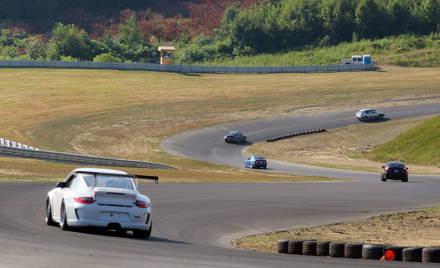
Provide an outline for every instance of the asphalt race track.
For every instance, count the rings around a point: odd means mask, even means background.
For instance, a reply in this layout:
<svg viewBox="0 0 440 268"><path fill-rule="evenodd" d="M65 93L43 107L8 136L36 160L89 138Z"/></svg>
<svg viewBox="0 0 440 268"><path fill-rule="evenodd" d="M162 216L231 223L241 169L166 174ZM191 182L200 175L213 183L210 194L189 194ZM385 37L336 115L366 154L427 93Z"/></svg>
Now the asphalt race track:
<svg viewBox="0 0 440 268"><path fill-rule="evenodd" d="M300 268L331 267L435 267L416 263L386 262L332 258L255 253L228 247L229 240L244 235L301 226L318 225L387 212L420 208L440 204L440 177L410 175L409 183L393 182L381 183L377 173L347 171L271 162L269 172L283 172L355 179L349 182L257 183L181 183L141 184L141 192L146 193L152 198L154 214L152 239L148 240L133 239L130 235L120 236L112 233L93 230L65 232L56 227L45 226L43 206L46 192L54 185L43 183L0 183L0 267L229 267L296 267ZM241 166L244 158L241 152L244 147L223 143L223 135L230 129L236 129L244 132L252 143L302 129L339 127L359 123L353 117L353 111L343 112L311 115L229 124L184 133L163 141L162 146L166 151L183 156L226 165ZM440 113L440 103L381 109L392 119Z"/></svg>

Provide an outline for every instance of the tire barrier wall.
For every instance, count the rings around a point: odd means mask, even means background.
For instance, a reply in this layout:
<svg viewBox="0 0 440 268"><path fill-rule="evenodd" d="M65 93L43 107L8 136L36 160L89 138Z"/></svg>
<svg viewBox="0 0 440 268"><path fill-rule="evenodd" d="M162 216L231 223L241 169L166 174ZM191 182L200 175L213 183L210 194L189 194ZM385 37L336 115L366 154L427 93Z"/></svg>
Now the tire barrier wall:
<svg viewBox="0 0 440 268"><path fill-rule="evenodd" d="M74 69L99 69L122 70L158 71L164 72L193 73L304 73L327 72L369 71L374 71L378 68L371 64L344 64L330 65L308 66L252 66L248 67L224 66L212 66L190 65L173 65L141 63L120 63L94 62L82 61L78 62L60 61L46 61L12 60L2 60L0 63L0 68L51 68Z"/></svg>
<svg viewBox="0 0 440 268"><path fill-rule="evenodd" d="M324 132L328 131L324 128L319 128L321 129L317 129L304 131L295 132L291 134L268 139L267 138L266 142L275 142L280 140L292 138L298 136L313 134L318 133Z"/></svg>
<svg viewBox="0 0 440 268"><path fill-rule="evenodd" d="M278 240L278 253L288 254L316 256L339 257L376 260L386 260L385 257L389 250L393 252L393 261L413 262L434 263L440 263L440 247L407 247L392 245L370 244L346 242L334 242L310 240Z"/></svg>
<svg viewBox="0 0 440 268"><path fill-rule="evenodd" d="M166 165L155 163L146 162L120 159L99 157L65 153L48 151L40 150L32 150L0 146L0 156L35 159L40 160L72 164L107 166L129 167L134 168L162 169L176 169L176 168Z"/></svg>

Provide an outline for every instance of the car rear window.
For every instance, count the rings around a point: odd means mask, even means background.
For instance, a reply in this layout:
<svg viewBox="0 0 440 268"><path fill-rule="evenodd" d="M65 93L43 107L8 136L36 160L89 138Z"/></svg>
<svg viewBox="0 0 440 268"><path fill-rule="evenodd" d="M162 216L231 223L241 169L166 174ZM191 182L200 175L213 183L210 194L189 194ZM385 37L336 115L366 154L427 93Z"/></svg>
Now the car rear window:
<svg viewBox="0 0 440 268"><path fill-rule="evenodd" d="M92 186L99 187L120 188L125 189L132 190L134 189L132 181L132 179L128 177L111 176L107 175L96 175L96 177L93 175L84 175L84 178L88 187L94 187Z"/></svg>
<svg viewBox="0 0 440 268"><path fill-rule="evenodd" d="M388 167L393 168L405 168L405 165L401 163L390 163L389 162Z"/></svg>

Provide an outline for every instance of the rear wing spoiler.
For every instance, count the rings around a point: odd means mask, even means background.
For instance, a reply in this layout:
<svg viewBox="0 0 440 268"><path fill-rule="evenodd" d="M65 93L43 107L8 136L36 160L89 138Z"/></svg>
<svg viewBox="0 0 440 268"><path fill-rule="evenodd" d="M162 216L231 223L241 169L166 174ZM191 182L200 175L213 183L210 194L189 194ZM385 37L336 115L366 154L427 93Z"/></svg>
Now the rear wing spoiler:
<svg viewBox="0 0 440 268"><path fill-rule="evenodd" d="M125 174L112 173L98 172L79 171L78 171L74 173L77 174L88 174L96 176L97 175L101 175L106 176L104 175L111 176L124 177L137 179L148 180L152 180L157 184L158 184L159 178L158 176L137 175Z"/></svg>

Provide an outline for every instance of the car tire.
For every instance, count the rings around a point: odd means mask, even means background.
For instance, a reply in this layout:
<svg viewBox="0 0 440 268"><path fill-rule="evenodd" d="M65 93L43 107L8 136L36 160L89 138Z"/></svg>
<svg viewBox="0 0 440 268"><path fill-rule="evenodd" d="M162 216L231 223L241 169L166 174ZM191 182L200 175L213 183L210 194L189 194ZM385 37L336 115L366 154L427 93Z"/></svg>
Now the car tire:
<svg viewBox="0 0 440 268"><path fill-rule="evenodd" d="M329 245L329 256L332 257L344 257L345 246L345 242L331 242Z"/></svg>
<svg viewBox="0 0 440 268"><path fill-rule="evenodd" d="M60 212L60 222L59 224L62 230L65 231L69 230L71 228L68 226L66 210L64 200L61 205Z"/></svg>
<svg viewBox="0 0 440 268"><path fill-rule="evenodd" d="M305 255L316 256L316 251L317 241L315 240L307 240L303 242L302 249L302 254Z"/></svg>
<svg viewBox="0 0 440 268"><path fill-rule="evenodd" d="M378 260L381 259L384 254L384 245L369 244L365 244L362 248L362 259L374 259Z"/></svg>
<svg viewBox="0 0 440 268"><path fill-rule="evenodd" d="M289 240L288 243L288 254L291 254L302 255L302 247L304 240Z"/></svg>
<svg viewBox="0 0 440 268"><path fill-rule="evenodd" d="M388 180L383 176L381 176L381 180L382 182L386 182Z"/></svg>
<svg viewBox="0 0 440 268"><path fill-rule="evenodd" d="M344 249L344 255L346 258L350 258L361 259L362 257L362 253L363 243L346 243Z"/></svg>
<svg viewBox="0 0 440 268"><path fill-rule="evenodd" d="M422 251L422 262L425 263L440 263L440 247L425 247Z"/></svg>
<svg viewBox="0 0 440 268"><path fill-rule="evenodd" d="M151 223L149 230L146 231L142 230L133 230L133 235L135 238L142 239L149 239L151 235L152 228L152 224Z"/></svg>
<svg viewBox="0 0 440 268"><path fill-rule="evenodd" d="M402 179L402 182L408 182L408 177L406 177Z"/></svg>
<svg viewBox="0 0 440 268"><path fill-rule="evenodd" d="M55 224L54 220L53 222L52 214L52 210L49 198L46 201L46 215L45 220L46 224L50 226L54 226Z"/></svg>
<svg viewBox="0 0 440 268"><path fill-rule="evenodd" d="M328 241L318 241L316 247L316 255L319 256L329 256L329 246L330 242Z"/></svg>
<svg viewBox="0 0 440 268"><path fill-rule="evenodd" d="M422 254L423 248L421 247L412 247L408 248L404 248L402 251L402 260L405 262L421 262L422 260Z"/></svg>

